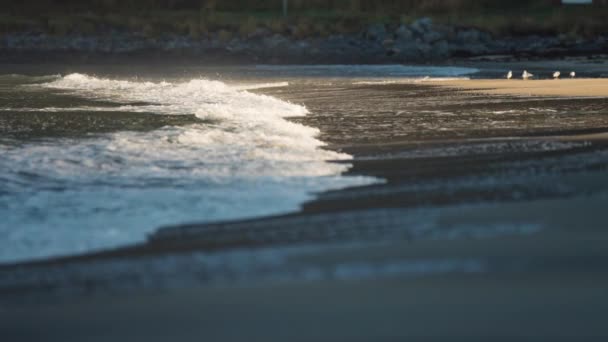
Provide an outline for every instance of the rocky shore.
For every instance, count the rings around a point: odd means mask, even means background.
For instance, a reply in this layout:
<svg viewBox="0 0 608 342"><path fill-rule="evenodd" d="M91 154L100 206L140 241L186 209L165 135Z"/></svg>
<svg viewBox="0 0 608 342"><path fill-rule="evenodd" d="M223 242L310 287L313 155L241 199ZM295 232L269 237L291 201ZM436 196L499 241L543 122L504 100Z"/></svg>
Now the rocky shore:
<svg viewBox="0 0 608 342"><path fill-rule="evenodd" d="M608 53L608 34L592 38L585 38L574 35L544 36L534 35L496 37L489 33L474 28L458 27L436 24L429 18L421 18L409 24L393 25L374 24L356 33L330 35L322 37L302 37L295 27L289 27L283 32L277 33L265 28L258 28L247 34L237 34L227 31L214 32L198 38L187 35L168 34L155 37L150 37L140 33L115 30L89 35L76 34L56 35L32 31L6 34L0 37L0 59L7 61L17 61L25 55L41 58L54 54L87 56L102 55L166 55L201 58L212 58L243 62L290 63L412 63L439 62L457 58L485 56L489 58L510 60L540 57L546 58L574 55L584 55Z"/></svg>

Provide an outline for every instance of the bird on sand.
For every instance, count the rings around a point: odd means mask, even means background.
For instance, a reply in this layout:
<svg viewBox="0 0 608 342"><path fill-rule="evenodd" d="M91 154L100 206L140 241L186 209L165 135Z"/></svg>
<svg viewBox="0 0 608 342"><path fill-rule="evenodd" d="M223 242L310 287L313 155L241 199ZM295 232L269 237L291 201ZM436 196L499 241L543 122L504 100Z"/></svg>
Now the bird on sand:
<svg viewBox="0 0 608 342"><path fill-rule="evenodd" d="M534 75L528 72L526 71L528 70L524 70L523 74L522 72L522 77L525 81L526 80L534 76Z"/></svg>
<svg viewBox="0 0 608 342"><path fill-rule="evenodd" d="M577 72L574 71L570 72L570 76L571 78L575 78L576 77L576 73Z"/></svg>
<svg viewBox="0 0 608 342"><path fill-rule="evenodd" d="M508 79L512 79L513 75L513 73L511 70L507 73L506 78Z"/></svg>
<svg viewBox="0 0 608 342"><path fill-rule="evenodd" d="M561 74L561 72L559 71L555 71L553 74L553 78L555 79L559 79Z"/></svg>

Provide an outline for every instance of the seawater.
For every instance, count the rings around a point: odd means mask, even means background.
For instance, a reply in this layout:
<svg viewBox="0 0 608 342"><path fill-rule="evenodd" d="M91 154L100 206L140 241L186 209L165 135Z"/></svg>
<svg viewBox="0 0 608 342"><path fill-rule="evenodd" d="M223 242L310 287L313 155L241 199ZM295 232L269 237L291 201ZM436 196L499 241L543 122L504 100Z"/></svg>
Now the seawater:
<svg viewBox="0 0 608 342"><path fill-rule="evenodd" d="M373 183L379 180L368 177L343 176L350 166L346 162L351 156L325 149L317 128L293 122L287 118L307 116L307 107L261 94L253 89L290 86L289 81L303 74L310 76L382 77L427 75L451 77L473 72L462 68L431 68L339 66L285 67L259 66L246 70L250 79L264 73L282 75L284 79L278 82L261 79L257 82L225 82L199 77L168 81L155 77L143 80L137 77L117 78L78 73L40 76L0 75L0 211L0 262L9 262L86 252L140 242L160 226L247 218L291 212L319 192Z"/></svg>

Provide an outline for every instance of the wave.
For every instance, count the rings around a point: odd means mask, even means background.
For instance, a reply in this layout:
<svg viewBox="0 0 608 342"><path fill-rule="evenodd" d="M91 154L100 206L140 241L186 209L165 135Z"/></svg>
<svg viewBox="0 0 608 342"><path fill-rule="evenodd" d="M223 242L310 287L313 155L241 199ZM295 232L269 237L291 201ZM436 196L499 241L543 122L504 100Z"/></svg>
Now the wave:
<svg viewBox="0 0 608 342"><path fill-rule="evenodd" d="M321 162L313 167L295 168L301 175L310 175L334 174L345 170L343 165L325 163L326 160L339 160L350 159L348 155L320 149L325 144L317 139L318 129L291 122L285 118L304 116L309 112L304 106L290 103L268 96L243 91L241 86L229 86L219 81L195 80L181 83L159 82L139 82L103 79L80 74L72 74L42 86L71 91L81 96L102 100L131 102L136 101L153 105L131 106L120 106L120 110L135 111L151 111L157 113L179 115L196 115L199 119L210 120L217 123L214 127L203 126L173 127L136 137L131 133L119 133L114 135L112 143L121 145L122 150L133 147L142 152L154 146L155 153L162 155L163 146L168 147L167 141L194 147L205 147L205 158L213 163L215 157L226 163L226 156L233 155L237 151L241 151L231 162L253 159L311 162Z"/></svg>
<svg viewBox="0 0 608 342"><path fill-rule="evenodd" d="M288 82L271 82L269 83L261 83L249 84L245 85L233 86L233 88L240 90L255 90L259 89L276 88L281 88L290 86Z"/></svg>
<svg viewBox="0 0 608 342"><path fill-rule="evenodd" d="M316 192L375 182L372 178L341 176L351 166L346 163L332 163L327 160L348 160L352 156L323 149L324 143L317 138L318 129L289 121L289 117L305 116L309 111L303 106L243 90L242 85L231 86L217 81L196 79L185 82L148 82L106 79L82 74L71 74L36 86L44 90L91 100L92 105L73 109L112 110L171 115L196 115L204 121L183 126L168 126L148 132L124 131L84 138L62 138L26 143L17 147L4 148L0 156L0 168L10 180L6 189L0 190L0 212L6 224L0 231L7 239L0 243L0 261L12 261L81 252L139 242L159 226L191 222L205 222L277 214L295 210ZM111 108L93 104L108 102L120 105ZM39 108L46 111L71 109L66 107Z"/></svg>

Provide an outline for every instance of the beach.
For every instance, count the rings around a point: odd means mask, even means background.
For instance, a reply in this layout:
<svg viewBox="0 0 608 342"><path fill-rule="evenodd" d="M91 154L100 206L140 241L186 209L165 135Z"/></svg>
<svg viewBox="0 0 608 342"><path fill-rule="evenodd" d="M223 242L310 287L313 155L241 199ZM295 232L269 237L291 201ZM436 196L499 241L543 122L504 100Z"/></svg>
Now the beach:
<svg viewBox="0 0 608 342"><path fill-rule="evenodd" d="M163 225L148 233L145 241L100 251L0 265L0 331L14 340L119 340L127 336L149 341L177 338L181 341L208 339L220 341L262 340L267 341L426 341L461 340L474 341L527 339L550 340L603 340L608 334L602 315L608 307L604 207L608 196L607 83L604 79L520 80L475 79L425 82L423 76L394 78L370 77L330 78L291 76L278 86L248 90L290 104L281 109L307 108L307 115L289 117L290 122L320 129L315 138L325 143L321 149L353 157L333 161L337 166L348 166L341 176L374 181L318 192L292 212L249 219Z"/></svg>
<svg viewBox="0 0 608 342"><path fill-rule="evenodd" d="M525 80L516 79L508 80L466 80L446 81L438 82L440 85L464 91L477 92L498 95L537 96L579 97L604 97L608 96L608 79L576 79L563 78L565 79Z"/></svg>

